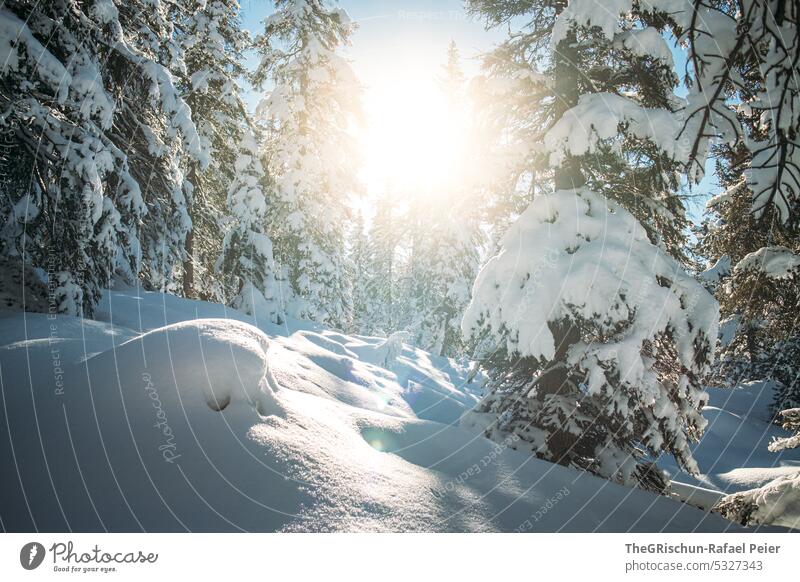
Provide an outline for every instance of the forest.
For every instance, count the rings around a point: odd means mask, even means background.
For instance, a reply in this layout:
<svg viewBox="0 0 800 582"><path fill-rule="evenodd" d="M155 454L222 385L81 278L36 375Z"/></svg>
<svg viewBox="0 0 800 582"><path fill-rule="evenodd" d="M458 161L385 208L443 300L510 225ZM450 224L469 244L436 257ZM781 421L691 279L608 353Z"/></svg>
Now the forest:
<svg viewBox="0 0 800 582"><path fill-rule="evenodd" d="M423 131L411 136L385 119L364 149L365 90L350 54L362 25L348 15L348 2L277 0L259 7L266 13L257 30L246 30L238 0L6 0L0 7L0 367L8 442L0 447L3 470L21 474L19 458L41 470L38 449L26 453L32 413L54 451L76 437L93 456L104 442L130 463L169 472L182 456L186 481L211 496L240 480L248 501L225 519L181 506L183 480L149 480L173 515L139 523L135 492L127 510L111 499L94 511L106 530L395 530L517 531L539 503L526 496L543 478L554 494L577 473L584 482L558 499L559 511L529 522L531 529L719 531L729 527L800 528L800 191L800 2L784 0L466 0L463 14L501 39L473 59L455 42L428 58L438 68L429 93L419 92ZM62 529L75 499L50 519L23 512L20 500L32 482L21 480L0 512L4 530ZM228 438L216 419L227 414L242 449L307 487L294 490L280 480L253 484L249 460L221 443ZM397 507L369 488L371 465L350 466L377 452L393 458L378 487L412 487ZM113 425L141 414L151 425L154 406L159 420L145 439L114 433ZM519 467L519 493L494 501L503 463ZM596 502L611 521L575 518L591 500L596 477L612 488ZM393 169L387 179L364 178L370 155ZM440 482L429 501L410 493L428 479ZM271 509L261 522L248 508L254 497ZM661 500L644 524L635 519L653 498ZM203 472L206 455L223 460L214 474ZM98 522L72 517L77 529L99 530ZM612 517L633 489L629 516ZM348 498L361 506L361 518L342 508ZM114 394L89 401L106 381ZM384 118L405 101L385 100ZM76 479L77 456L62 482ZM418 505L437 518L412 515ZM451 467L460 450L470 458ZM155 456L142 462L140 446Z"/></svg>

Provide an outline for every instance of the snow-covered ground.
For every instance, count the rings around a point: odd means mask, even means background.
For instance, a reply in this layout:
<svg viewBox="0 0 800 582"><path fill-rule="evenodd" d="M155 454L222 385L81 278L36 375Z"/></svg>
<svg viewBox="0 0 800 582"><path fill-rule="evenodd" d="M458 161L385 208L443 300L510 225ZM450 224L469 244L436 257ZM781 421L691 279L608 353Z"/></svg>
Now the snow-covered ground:
<svg viewBox="0 0 800 582"><path fill-rule="evenodd" d="M677 481L721 492L730 493L761 486L778 477L800 471L800 452L793 450L774 453L768 451L768 444L776 437L784 437L788 434L770 421L769 408L774 396L772 382L754 382L732 389L708 388L710 399L703 412L709 423L702 441L692 448L703 475L696 479L678 471L671 458L662 458L660 464Z"/></svg>
<svg viewBox="0 0 800 582"><path fill-rule="evenodd" d="M347 336L298 322L280 329L221 306L128 288L107 293L93 321L9 311L0 313L0 433L3 492L0 517L4 530L177 531L714 531L741 529L717 516L678 501L627 488L511 450L458 427L458 418L480 397L480 378L470 384L465 367L398 343L397 339ZM676 493L700 506L720 492L748 489L799 467L797 452L767 453L767 442L781 431L767 422L765 403L771 396L758 385L727 392L712 390L708 433L695 450L703 475L699 480L677 474Z"/></svg>

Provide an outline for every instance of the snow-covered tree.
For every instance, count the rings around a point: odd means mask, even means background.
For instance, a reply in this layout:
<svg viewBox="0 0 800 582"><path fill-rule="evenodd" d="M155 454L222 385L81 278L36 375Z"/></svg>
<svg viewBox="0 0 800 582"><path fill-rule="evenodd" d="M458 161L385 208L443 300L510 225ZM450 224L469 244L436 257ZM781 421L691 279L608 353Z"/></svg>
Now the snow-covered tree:
<svg viewBox="0 0 800 582"><path fill-rule="evenodd" d="M424 320L434 311L438 298L438 280L439 274L436 270L434 238L436 238L433 228L436 213L439 209L434 210L431 200L435 193L413 193L408 195L409 201L401 217L403 250L406 256L400 269L399 284L399 292L395 301L399 304L400 320L403 326L412 329L412 342L423 349L433 348L438 331L429 329Z"/></svg>
<svg viewBox="0 0 800 582"><path fill-rule="evenodd" d="M733 268L729 279L723 284L721 292L721 305L729 317L725 321L726 336L721 341L721 371L730 386L748 380L772 380L778 383L772 412L777 412L787 407L800 405L800 335L798 331L799 317L797 307L800 302L800 254L786 247L776 245L763 247L744 256ZM746 353L747 359L742 361Z"/></svg>
<svg viewBox="0 0 800 582"><path fill-rule="evenodd" d="M403 265L400 279L403 295L396 300L403 315L400 320L409 333L412 344L437 355L455 356L463 353L461 320L471 297L471 289L479 268L479 259L483 241L479 219L479 208L471 203L474 199L457 190L445 190L440 197L419 197L403 220L405 233L410 247L407 263Z"/></svg>
<svg viewBox="0 0 800 582"><path fill-rule="evenodd" d="M796 433L790 437L778 438L774 439L770 444L768 449L772 452L777 452L788 449L794 449L800 447L800 408L794 408L781 411L780 415L782 427L788 431Z"/></svg>
<svg viewBox="0 0 800 582"><path fill-rule="evenodd" d="M555 146L561 148L559 167L571 157L582 156L581 181L594 191L620 203L640 220L652 240L684 264L690 264L686 254L686 221L679 173L686 158L686 146L675 139L679 123L669 115L684 105L672 92L679 81L668 42L659 32L664 25L664 12L652 13L626 0L607 6L594 0L532 2L527 4L473 0L466 4L490 26L516 26L518 16L531 19L529 26L512 34L484 58L484 75L477 80L473 89L480 101L482 122L499 142L492 165L506 170L507 179L498 182L489 209L500 236L509 220L520 214L536 194L551 191L555 176L550 158ZM569 21L584 25L586 46L555 52L555 40L571 35ZM604 123L585 127L569 141L563 139L585 116L598 115L605 113ZM546 131L572 106L575 110L544 143ZM554 77L551 72L559 58L568 74Z"/></svg>
<svg viewBox="0 0 800 582"><path fill-rule="evenodd" d="M460 206L456 205L448 212L437 213L437 220L428 225L432 235L421 250L425 257L419 261L411 275L415 284L412 288L413 292L408 298L415 344L437 355L456 356L462 351L461 319L471 297L471 286L478 271L480 241L477 230L468 222L469 215L458 212Z"/></svg>
<svg viewBox="0 0 800 582"><path fill-rule="evenodd" d="M50 309L68 313L90 313L103 287L107 286L115 272L132 282L140 272L145 284L164 286L174 266L182 259L183 242L190 224L182 188L181 160L185 154L203 160L201 144L186 103L179 97L170 72L181 56L175 49L169 8L135 0L130 2L66 0L62 2L6 1L0 9L0 61L3 67L0 123L4 144L0 151L3 226L0 252L38 270L49 287Z"/></svg>
<svg viewBox="0 0 800 582"><path fill-rule="evenodd" d="M718 362L715 366L714 381L729 387L752 380L771 380L777 382L773 413L789 406L800 406L800 388L798 384L800 348L797 305L800 300L800 242L796 230L783 224L772 209L767 209L760 219L752 213L752 194L739 173L730 188L709 202L710 218L704 223L700 233L698 249L711 266L700 276L713 288L720 303L722 318ZM724 177L729 171L721 169L719 173Z"/></svg>
<svg viewBox="0 0 800 582"><path fill-rule="evenodd" d="M751 0L691 2L687 0L648 0L643 5L666 12L674 34L688 46L687 78L691 86L686 104L681 112L682 122L677 138L690 142L685 160L692 165L693 177L698 178L703 174L707 157L716 144L740 142L747 151L748 160L744 178L752 194L752 209L759 218L770 208L783 223L797 222L800 197L800 84L797 73L800 62L800 37L797 33L800 9L797 3L783 0Z"/></svg>
<svg viewBox="0 0 800 582"><path fill-rule="evenodd" d="M351 316L349 271L345 246L346 226L350 220L350 197L358 191L356 150L348 126L358 117L359 87L350 65L336 50L348 42L354 26L344 10L329 7L323 0L277 0L275 13L266 19L264 32L255 42L262 59L253 77L258 85L270 80L273 88L259 106L259 114L266 124L268 163L276 182L275 199L270 211L270 233L275 244L275 258L287 271L294 297L286 307L292 315L311 319L334 326L345 327Z"/></svg>
<svg viewBox="0 0 800 582"><path fill-rule="evenodd" d="M260 158L259 147L252 134L246 132L240 144L238 156L234 163L235 177L228 190L228 209L232 222L224 237L221 254L216 269L223 274L229 287L235 290L233 297L228 300L232 306L261 320L280 323L284 320L280 283L276 275L272 243L266 231L267 200L263 190L266 177Z"/></svg>
<svg viewBox="0 0 800 582"><path fill-rule="evenodd" d="M691 86L678 137L690 140L689 162L699 177L710 153L716 157L717 176L726 191L709 202L710 218L701 228L699 250L713 267L702 276L711 282L720 301L723 319L717 380L730 386L748 380L773 380L779 383L773 412L800 404L797 363L800 350L796 304L800 295L797 273L789 269L800 249L798 202L800 171L797 143L800 126L800 96L796 71L800 52L797 30L798 10L797 4L762 0L751 2L712 2L683 7L672 14L676 32L689 46Z"/></svg>
<svg viewBox="0 0 800 582"><path fill-rule="evenodd" d="M367 262L368 268L362 274L363 280L358 283L364 287L363 296L358 305L357 317L365 324L359 328L361 333L387 335L404 327L404 314L406 303L401 292L403 275L403 269L399 259L398 249L404 230L403 218L400 211L396 194L392 189L381 195L376 202L376 212L369 230L366 245Z"/></svg>
<svg viewBox="0 0 800 582"><path fill-rule="evenodd" d="M126 19L130 19L128 35L131 45L150 60L150 64L140 63L144 68L151 71L147 86L140 89L159 96L162 111L151 114L147 109L136 112L139 117L134 125L125 131L135 132L137 124L146 141L138 147L147 146L149 154L157 156L158 163L143 167L141 179L148 214L140 228L142 259L139 279L149 289L175 292L179 291L182 266L186 259L186 239L193 226L190 211L191 183L186 181L186 168L195 163L203 170L209 163L208 154L194 124L190 108L180 90L180 77L185 74L184 51L173 24L183 18L182 8L176 4L161 4L154 10L149 10L147 1L125 4L101 0L102 5L115 4ZM123 90L128 90L131 84L128 78ZM123 134L123 139L133 139Z"/></svg>
<svg viewBox="0 0 800 582"><path fill-rule="evenodd" d="M362 209L356 209L355 218L349 238L350 242L350 260L353 270L352 296L353 314L351 329L354 333L371 333L367 330L372 326L371 318L373 310L371 306L372 300L370 293L370 284L372 280L372 266L368 233L365 226L364 213Z"/></svg>
<svg viewBox="0 0 800 582"><path fill-rule="evenodd" d="M664 479L645 458L668 452L690 473L698 470L689 447L706 425L700 412L707 398L701 381L710 368L717 331L718 306L712 296L683 270L683 214L677 190L684 145L675 140L677 120L673 114L681 106L673 91L677 83L670 49L660 31L665 16L624 0L601 7L591 0L516 2L473 0L468 4L493 24L525 22L489 59L491 68L518 89L511 104L519 116L510 130L530 164L537 190L534 200L501 241L501 252L486 264L475 283L474 296L463 320L463 330L480 345L479 359L490 378L487 395L465 422L482 428L487 436L502 442L510 433L519 438L514 446L562 464L580 467L617 481L661 490Z"/></svg>
<svg viewBox="0 0 800 582"><path fill-rule="evenodd" d="M221 219L225 214L228 188L236 177L235 163L238 156L237 149L249 124L248 113L241 99L241 81L244 76L243 53L250 45L249 35L241 26L238 0L193 0L183 5L184 12L179 21L179 37L185 64L181 89L190 108L204 147L209 156L209 164L204 171L196 161L188 160L186 171L189 207L193 225L186 238L186 259L183 271L183 292L186 297L200 296L223 300L224 290L216 279L214 265L221 250Z"/></svg>
<svg viewBox="0 0 800 582"><path fill-rule="evenodd" d="M471 148L464 147L449 154L453 159L452 166L459 170L430 186L431 192L410 197L406 221L406 228L411 248L407 278L407 292L405 298L408 328L416 345L437 355L457 356L463 347L460 322L470 298L471 287L477 273L482 240L480 196L469 168L476 167L475 152ZM438 80L440 88L448 104L449 126L464 133L461 143L470 143L471 117L466 96L466 79L462 69L457 46L452 40L448 47L446 63Z"/></svg>

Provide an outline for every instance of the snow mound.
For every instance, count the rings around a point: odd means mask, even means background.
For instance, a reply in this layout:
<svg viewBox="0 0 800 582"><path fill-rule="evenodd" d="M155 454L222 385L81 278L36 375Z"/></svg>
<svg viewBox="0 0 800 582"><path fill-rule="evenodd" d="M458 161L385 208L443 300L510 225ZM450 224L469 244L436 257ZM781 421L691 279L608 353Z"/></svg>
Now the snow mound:
<svg viewBox="0 0 800 582"><path fill-rule="evenodd" d="M405 331L400 331L394 333L373 348L374 353L367 359L372 363L387 369L392 369L396 364L397 359L403 349L403 343L410 340L410 334Z"/></svg>
<svg viewBox="0 0 800 582"><path fill-rule="evenodd" d="M201 317L233 319L249 323L257 323L254 319L238 311L222 305L198 301L187 301L172 295L146 292L138 288L127 288L127 287L104 292L93 316L98 320L107 322L117 327L121 326L139 332L145 332L176 323L193 320Z"/></svg>
<svg viewBox="0 0 800 582"><path fill-rule="evenodd" d="M169 395L178 399L183 407L192 407L202 401L213 410L224 410L229 404L250 403L263 415L274 414L280 409L273 391L277 386L270 373L267 358L269 340L263 332L248 324L224 319L208 319L179 323L148 332L90 360L90 365L97 370L104 369L128 376L138 376L148 383L152 378L173 379L176 390Z"/></svg>
<svg viewBox="0 0 800 582"><path fill-rule="evenodd" d="M11 531L723 531L738 528L720 517L672 499L626 488L575 470L548 463L456 427L458 416L477 402L481 384L468 381L468 368L397 342L392 371L371 363L385 339L350 336L317 328L279 335L269 323L254 327L239 312L231 312L232 319L217 319L221 306L130 290L110 291L106 304L116 306L102 317L143 329L144 333L115 324L59 316L50 328L47 316L15 315L4 318L0 342L1 432L10 436L0 440L0 463L6 476L0 507L4 529ZM57 368L53 364L52 345L63 348ZM78 353L82 343L90 353Z"/></svg>

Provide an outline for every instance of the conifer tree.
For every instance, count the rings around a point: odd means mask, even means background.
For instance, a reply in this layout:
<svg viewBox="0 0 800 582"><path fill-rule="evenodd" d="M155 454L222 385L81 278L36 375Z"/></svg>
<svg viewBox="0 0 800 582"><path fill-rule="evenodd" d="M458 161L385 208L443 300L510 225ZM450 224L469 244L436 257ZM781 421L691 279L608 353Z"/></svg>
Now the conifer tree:
<svg viewBox="0 0 800 582"><path fill-rule="evenodd" d="M774 524L796 530L800 524L800 518L796 509L800 504L800 472L782 475L758 488L734 493L723 497L713 509L730 520L745 526L755 526L765 524ZM800 447L800 408L793 408L782 411L779 416L783 428L794 433L788 437L775 438L768 447L772 453Z"/></svg>
<svg viewBox="0 0 800 582"><path fill-rule="evenodd" d="M243 53L251 44L248 33L241 28L238 0L193 0L185 4L185 11L179 22L179 40L184 53L185 69L181 88L195 120L203 145L209 156L209 165L204 171L196 161L187 160L186 176L192 228L187 234L186 245L187 256L183 271L183 295L189 297L199 296L222 301L227 290L222 288L216 276L214 266L221 252L222 232L221 217L225 216L228 188L236 178L235 162L238 156L237 149L250 125L249 114L241 99L241 83L244 76Z"/></svg>
<svg viewBox="0 0 800 582"><path fill-rule="evenodd" d="M269 80L274 86L259 107L259 113L266 125L266 146L270 171L275 179L275 198L270 210L270 230L275 246L276 259L287 271L293 297L286 306L291 314L337 327L346 327L351 316L349 271L345 246L346 226L350 220L350 197L358 191L355 146L348 126L358 115L358 84L349 63L336 51L349 41L353 25L344 10L329 8L323 0L277 0L275 13L266 19L264 32L255 42L262 59L253 77L259 86Z"/></svg>
<svg viewBox="0 0 800 582"><path fill-rule="evenodd" d="M259 147L253 135L246 132L240 144L238 156L234 163L235 176L228 191L228 210L232 219L232 224L225 235L217 268L225 276L227 285L235 291L229 302L233 307L264 321L282 323L284 319L281 293L274 260L272 243L266 231L267 200L263 189L266 183L266 175L260 159Z"/></svg>
<svg viewBox="0 0 800 582"><path fill-rule="evenodd" d="M661 33L664 16L623 0L601 10L591 1L521 3L474 0L468 4L494 25L524 21L488 60L493 70L519 89L510 105L519 116L510 128L523 148L540 193L502 239L501 251L480 271L462 329L483 347L478 357L491 378L487 395L466 421L480 427L488 437L503 441L510 432L520 439L516 446L558 463L580 467L615 481L661 490L664 480L647 460L666 451L689 473L698 470L688 445L700 435L706 423L700 412L707 398L701 380L710 367L717 330L718 304L682 267L683 215L677 190L683 153L675 140L676 80L669 48Z"/></svg>
<svg viewBox="0 0 800 582"><path fill-rule="evenodd" d="M429 195L419 195L411 198L407 221L411 242L408 289L406 310L409 330L416 345L437 355L457 356L462 350L460 323L464 310L469 302L471 287L477 273L481 242L479 194L468 169L476 162L470 157L475 154L468 147L451 153L456 171L437 183L429 185L432 191ZM447 102L451 128L469 136L471 129L466 91L466 78L462 69L457 45L452 40L448 47L446 60L438 80L440 88Z"/></svg>
<svg viewBox="0 0 800 582"><path fill-rule="evenodd" d="M800 17L800 8L797 3L778 0L688 2L684 0L649 0L643 4L651 10L662 11L674 35L688 46L687 82L690 86L685 106L680 110L682 121L677 137L690 143L684 160L691 165L693 178L702 177L708 155L720 144L737 144L747 152L747 160L744 178L752 194L752 211L758 219L769 210L784 224L797 224L800 205L800 81L796 75L800 62L800 39L797 34Z"/></svg>
<svg viewBox="0 0 800 582"><path fill-rule="evenodd" d="M772 379L778 382L773 412L800 404L797 359L800 352L796 307L800 291L796 266L800 249L798 199L800 192L800 151L797 146L800 132L800 87L796 73L800 55L800 41L797 34L799 9L796 3L766 0L751 2L711 2L682 7L671 15L676 32L688 44L693 79L679 135L691 141L689 160L699 175L709 152L717 157L717 175L726 192L709 202L711 216L700 233L699 252L714 266L703 276L714 281L723 319L717 380L730 386L744 381Z"/></svg>
<svg viewBox="0 0 800 582"><path fill-rule="evenodd" d="M430 224L432 235L424 248L425 255L413 276L417 283L411 303L415 344L436 355L455 356L462 354L462 337L460 325L464 311L469 303L472 283L478 271L478 255L480 244L477 229L470 228L468 212L458 212L464 208L457 204L451 204L450 213L441 208L437 212L438 219Z"/></svg>
<svg viewBox="0 0 800 582"><path fill-rule="evenodd" d="M189 224L182 184L181 160L188 155L202 162L204 155L189 109L176 90L170 70L180 66L180 52L175 47L170 8L135 1L123 4L107 0L65 2L6 2L0 9L0 49L3 69L0 105L4 111L0 124L5 147L0 148L3 229L0 252L16 259L21 267L38 269L50 290L50 309L66 313L90 315L103 287L107 287L115 274L132 282L139 276L147 286L165 288L183 254L183 244Z"/></svg>
<svg viewBox="0 0 800 582"><path fill-rule="evenodd" d="M351 330L356 333L370 333L366 331L371 327L372 301L370 294L370 286L373 276L368 233L366 231L363 210L359 209L355 212L355 219L349 239L351 243L350 248L350 262L353 267L353 282L352 286L353 294L352 302L353 306L353 319L351 325Z"/></svg>
<svg viewBox="0 0 800 582"><path fill-rule="evenodd" d="M368 236L368 252L370 268L367 276L365 293L366 299L361 311L367 323L362 333L388 335L403 328L406 303L400 290L402 286L403 270L399 260L398 249L404 230L403 219L398 205L396 192L391 189L377 199L376 210Z"/></svg>
<svg viewBox="0 0 800 582"><path fill-rule="evenodd" d="M753 194L743 177L743 166L750 162L746 148L720 147L718 174L728 189L708 202L710 217L704 222L699 234L698 252L708 260L709 268L700 276L711 285L720 303L722 323L714 381L722 385L732 387L748 381L772 380L776 382L774 414L787 407L800 405L799 369L800 339L797 305L800 300L800 240L796 229L783 224L774 210L767 208L759 219L752 211Z"/></svg>
<svg viewBox="0 0 800 582"><path fill-rule="evenodd" d="M442 90L447 97L450 104L456 104L463 98L466 85L466 78L461 63L461 56L457 45L455 41L451 40L448 46L446 60L439 82Z"/></svg>
<svg viewBox="0 0 800 582"><path fill-rule="evenodd" d="M183 16L183 8L176 4L159 5L157 10L149 10L140 3L129 5L116 4L121 14L128 14L131 18L129 36L131 46L150 59L152 63L141 65L151 71L151 92L156 91L162 102L162 114L148 117L146 109L140 113L146 121L143 125L137 118L141 133L145 134L149 153L157 155L159 165L141 168L145 172L141 178L148 217L141 222L140 233L142 257L139 280L147 289L173 293L179 291L181 268L186 259L186 239L193 226L190 210L191 183L186 181L186 168L195 163L203 170L209 163L208 152L194 125L191 109L180 91L179 80L185 72L184 52L175 25ZM120 137L129 139L127 132L135 133L137 125L132 125L122 131ZM102 0L99 4L110 6L115 3Z"/></svg>

